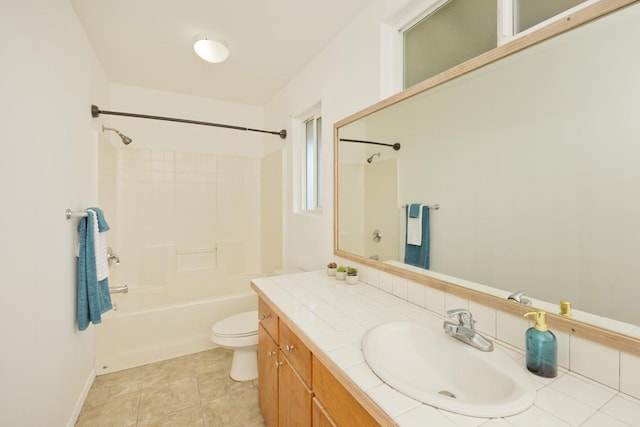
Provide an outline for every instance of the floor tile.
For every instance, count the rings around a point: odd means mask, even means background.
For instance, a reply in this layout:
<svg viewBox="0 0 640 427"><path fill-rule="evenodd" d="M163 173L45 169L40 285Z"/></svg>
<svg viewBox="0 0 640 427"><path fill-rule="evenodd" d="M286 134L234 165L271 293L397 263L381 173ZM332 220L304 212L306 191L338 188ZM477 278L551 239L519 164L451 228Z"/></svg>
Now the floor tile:
<svg viewBox="0 0 640 427"><path fill-rule="evenodd" d="M171 382L195 376L196 368L195 355L188 355L164 361L155 363L142 367L143 383L144 388L163 383Z"/></svg>
<svg viewBox="0 0 640 427"><path fill-rule="evenodd" d="M76 423L76 427L191 427L216 426L235 427L265 427L258 405L258 381L234 382L229 376L233 351L215 347L215 349L100 376L95 379Z"/></svg>
<svg viewBox="0 0 640 427"><path fill-rule="evenodd" d="M82 408L76 423L76 427L83 427L132 426L136 426L141 391L123 394L106 399L98 400L87 400Z"/></svg>
<svg viewBox="0 0 640 427"><path fill-rule="evenodd" d="M198 374L197 379L201 402L205 402L217 399L222 397L226 394L231 393L254 386L252 381L239 382L232 380L229 375L230 364L225 364L216 369L212 369L204 373Z"/></svg>
<svg viewBox="0 0 640 427"><path fill-rule="evenodd" d="M150 420L163 415L168 414L200 404L197 379L194 377L190 377L173 382L165 383L143 389L140 400L139 416L138 418L139 422L146 423Z"/></svg>
<svg viewBox="0 0 640 427"><path fill-rule="evenodd" d="M258 389L255 387L250 387L233 393L229 393L218 399L202 403L205 425L207 427L262 427L265 425L258 406Z"/></svg>
<svg viewBox="0 0 640 427"><path fill-rule="evenodd" d="M136 427L174 427L178 426L183 427L204 427L204 421L202 409L200 405L196 405L196 406L185 408L172 413L148 417L147 419L138 423Z"/></svg>
<svg viewBox="0 0 640 427"><path fill-rule="evenodd" d="M134 368L103 375L96 377L87 397L87 400L93 401L107 399L124 394L140 391L142 387L142 368Z"/></svg>

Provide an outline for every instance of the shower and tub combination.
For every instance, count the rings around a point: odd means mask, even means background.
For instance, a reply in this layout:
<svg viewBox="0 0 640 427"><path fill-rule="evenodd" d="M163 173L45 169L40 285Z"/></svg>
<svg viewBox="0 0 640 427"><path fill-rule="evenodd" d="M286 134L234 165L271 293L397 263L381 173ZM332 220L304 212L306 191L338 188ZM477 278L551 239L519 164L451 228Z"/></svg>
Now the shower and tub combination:
<svg viewBox="0 0 640 427"><path fill-rule="evenodd" d="M132 139L115 128L103 127L103 131L116 133L123 144L99 143L99 200L111 224L110 244L118 248L120 264L112 269L112 283L127 283L129 294L112 295L117 309L104 315L102 323L96 327L96 373L103 374L221 346L235 350L231 377L239 381L256 378L255 355L257 348L257 297L250 287L251 279L265 276L261 264L261 222L254 217L261 212L261 157L256 157L142 148L130 143ZM92 105L92 115L128 113L105 112ZM287 131L271 132L284 138Z"/></svg>

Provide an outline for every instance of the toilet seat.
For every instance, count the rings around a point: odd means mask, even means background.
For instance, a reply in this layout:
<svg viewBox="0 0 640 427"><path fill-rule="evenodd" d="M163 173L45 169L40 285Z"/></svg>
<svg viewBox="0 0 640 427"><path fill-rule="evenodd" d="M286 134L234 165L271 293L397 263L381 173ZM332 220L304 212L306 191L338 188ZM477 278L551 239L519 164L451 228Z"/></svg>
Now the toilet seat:
<svg viewBox="0 0 640 427"><path fill-rule="evenodd" d="M258 334L258 311L250 311L237 314L224 319L213 325L212 330L212 335L223 338L242 337L250 337Z"/></svg>

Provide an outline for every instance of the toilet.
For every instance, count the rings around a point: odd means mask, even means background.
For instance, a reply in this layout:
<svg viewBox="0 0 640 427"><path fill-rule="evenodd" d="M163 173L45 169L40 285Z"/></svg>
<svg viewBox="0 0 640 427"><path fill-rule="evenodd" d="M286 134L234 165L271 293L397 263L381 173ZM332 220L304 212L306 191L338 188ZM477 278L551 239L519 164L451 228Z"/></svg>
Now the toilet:
<svg viewBox="0 0 640 427"><path fill-rule="evenodd" d="M248 381L258 378L257 354L258 346L258 311L249 311L230 316L221 320L213 325L211 337L212 342L223 348L229 349L234 351L232 361L230 376L234 381Z"/></svg>

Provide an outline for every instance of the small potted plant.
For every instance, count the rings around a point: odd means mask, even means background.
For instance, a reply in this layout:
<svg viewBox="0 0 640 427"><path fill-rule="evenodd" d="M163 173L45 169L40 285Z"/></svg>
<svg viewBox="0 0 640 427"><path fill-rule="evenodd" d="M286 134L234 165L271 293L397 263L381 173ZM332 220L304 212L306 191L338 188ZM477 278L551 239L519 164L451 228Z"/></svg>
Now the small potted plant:
<svg viewBox="0 0 640 427"><path fill-rule="evenodd" d="M349 267L347 270L346 282L352 285L357 283L358 281L358 269L354 267Z"/></svg>
<svg viewBox="0 0 640 427"><path fill-rule="evenodd" d="M347 273L347 267L342 266L338 266L336 272L336 279L341 280L345 280Z"/></svg>
<svg viewBox="0 0 640 427"><path fill-rule="evenodd" d="M334 276L336 275L337 265L335 262L331 262L327 264L327 275L330 276Z"/></svg>

